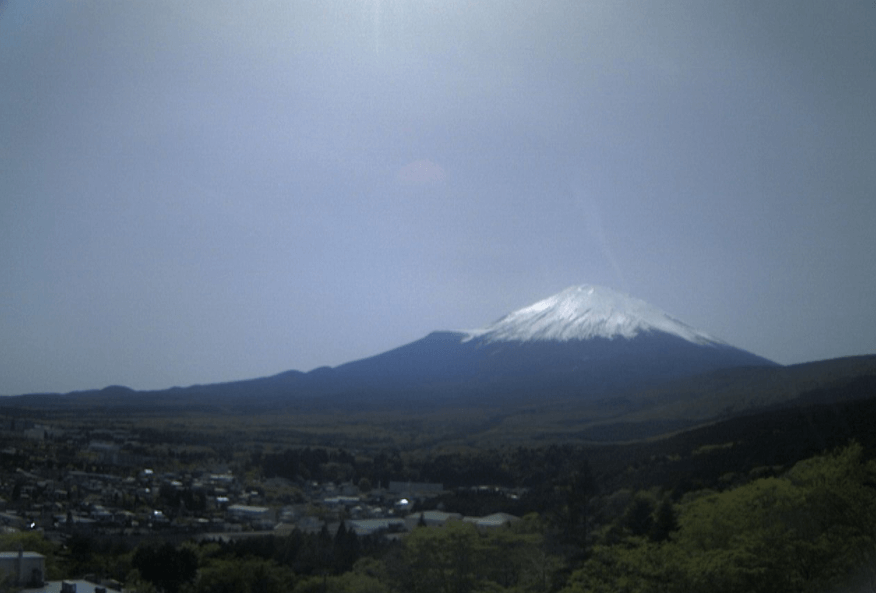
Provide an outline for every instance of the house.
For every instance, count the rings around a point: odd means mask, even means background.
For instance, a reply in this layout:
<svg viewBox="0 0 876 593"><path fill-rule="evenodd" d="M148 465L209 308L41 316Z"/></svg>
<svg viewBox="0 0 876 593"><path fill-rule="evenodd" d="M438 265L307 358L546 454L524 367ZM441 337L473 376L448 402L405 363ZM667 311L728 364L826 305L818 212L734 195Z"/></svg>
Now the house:
<svg viewBox="0 0 876 593"><path fill-rule="evenodd" d="M243 505L241 504L233 504L226 509L230 520L248 523L251 525L264 527L273 525L276 521L276 510L267 507Z"/></svg>
<svg viewBox="0 0 876 593"><path fill-rule="evenodd" d="M111 584L99 584L85 580L66 580L64 581L52 581L44 583L41 587L23 590L22 593L105 593L122 590L120 586L115 586Z"/></svg>
<svg viewBox="0 0 876 593"><path fill-rule="evenodd" d="M348 529L354 531L357 536L361 536L372 535L380 533L399 532L408 530L405 520L400 518L378 518L374 519L368 519L348 520L345 522Z"/></svg>
<svg viewBox="0 0 876 593"><path fill-rule="evenodd" d="M472 523L479 528L490 528L501 527L520 520L518 517L505 513L500 512L482 517L464 517L463 521Z"/></svg>
<svg viewBox="0 0 876 593"><path fill-rule="evenodd" d="M17 552L0 552L0 574L6 576L10 576L14 579L14 583L19 586L36 587L42 586L45 573L45 557L35 552L28 552L20 550Z"/></svg>
<svg viewBox="0 0 876 593"><path fill-rule="evenodd" d="M458 513L449 513L437 510L431 510L418 513L414 513L410 514L405 517L405 522L409 530L412 530L422 523L428 526L442 526L449 521L462 520L463 516Z"/></svg>

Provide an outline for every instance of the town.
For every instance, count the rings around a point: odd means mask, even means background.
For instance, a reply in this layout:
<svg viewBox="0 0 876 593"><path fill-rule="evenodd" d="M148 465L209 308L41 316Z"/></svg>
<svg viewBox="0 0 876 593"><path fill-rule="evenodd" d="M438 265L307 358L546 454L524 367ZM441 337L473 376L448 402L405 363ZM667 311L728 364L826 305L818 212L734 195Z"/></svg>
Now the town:
<svg viewBox="0 0 876 593"><path fill-rule="evenodd" d="M314 416L208 413L179 407L159 413L155 410L5 408L0 415L0 593L241 593L320 592L355 593L515 591L528 593L639 590L700 590L709 575L725 575L726 591L858 590L860 582L875 583L872 527L876 513L873 419L876 403L871 399L772 411L718 423L657 440L614 445L540 441L483 444L469 438L448 438L447 416L401 420L388 416L319 423ZM625 590L618 578L631 579L637 586Z"/></svg>
<svg viewBox="0 0 876 593"><path fill-rule="evenodd" d="M341 525L358 536L400 537L420 525L437 526L453 520L472 524L481 529L500 527L520 519L503 511L475 517L442 510L442 504L429 504L449 492L440 483L394 480L374 483L366 476L354 481L349 469L331 459L322 448L313 452L315 458L333 479L309 479L262 475L242 452L222 459L212 447L160 441L133 428L115 429L50 426L21 418L0 417L2 487L0 491L0 524L6 533L37 532L61 546L81 538L132 545L146 541L225 541L262 535L284 536L296 530L304 533L337 532ZM15 586L48 592L46 568L37 552L22 550L2 552L0 569ZM67 584L80 580L80 587L121 589L122 582L100 575L62 575ZM515 501L524 491L490 484L464 487Z"/></svg>

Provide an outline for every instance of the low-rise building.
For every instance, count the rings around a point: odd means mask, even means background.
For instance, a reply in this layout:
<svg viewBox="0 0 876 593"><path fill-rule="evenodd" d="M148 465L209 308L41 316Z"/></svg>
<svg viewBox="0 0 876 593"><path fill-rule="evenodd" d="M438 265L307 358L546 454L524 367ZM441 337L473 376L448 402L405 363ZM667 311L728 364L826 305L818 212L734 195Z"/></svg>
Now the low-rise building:
<svg viewBox="0 0 876 593"><path fill-rule="evenodd" d="M352 530L358 536L364 536L382 533L396 533L406 531L408 528L404 519L398 518L378 518L374 519L368 519L348 520L345 522L348 529Z"/></svg>
<svg viewBox="0 0 876 593"><path fill-rule="evenodd" d="M276 523L276 511L268 507L254 506L238 504L228 505L227 512L230 520L236 520L253 526L264 527Z"/></svg>
<svg viewBox="0 0 876 593"><path fill-rule="evenodd" d="M520 521L519 517L514 516L506 513L500 512L481 517L464 517L463 521L472 523L479 528L489 528L502 527L516 521Z"/></svg>
<svg viewBox="0 0 876 593"><path fill-rule="evenodd" d="M15 585L22 587L40 587L43 583L45 572L45 557L37 552L21 551L15 552L0 552L0 574L13 577Z"/></svg>
<svg viewBox="0 0 876 593"><path fill-rule="evenodd" d="M449 513L437 510L430 510L417 513L413 513L406 516L405 522L409 530L413 530L417 526L423 524L427 526L442 526L449 521L455 521L462 520L463 516L458 513Z"/></svg>

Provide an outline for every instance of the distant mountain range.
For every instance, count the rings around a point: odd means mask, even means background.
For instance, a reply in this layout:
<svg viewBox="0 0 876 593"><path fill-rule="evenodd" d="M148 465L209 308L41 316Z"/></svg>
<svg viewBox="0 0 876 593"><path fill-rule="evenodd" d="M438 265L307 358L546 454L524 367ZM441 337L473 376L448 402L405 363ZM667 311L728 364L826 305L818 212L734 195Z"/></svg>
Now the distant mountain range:
<svg viewBox="0 0 876 593"><path fill-rule="evenodd" d="M731 346L675 319L643 301L600 286L576 286L510 314L479 330L437 331L417 341L383 353L332 368L324 367L308 372L288 371L272 377L151 392L134 392L123 387L112 387L96 392L81 392L63 397L101 397L145 404L149 400L171 401L202 397L236 400L237 404L278 405L295 400L326 406L371 406L385 404L436 406L450 401L492 405L505 401L535 401L571 397L590 400L623 390L652 386L661 382L726 368L777 366L772 361Z"/></svg>
<svg viewBox="0 0 876 593"><path fill-rule="evenodd" d="M633 440L680 430L708 422L814 398L827 403L835 393L867 398L876 379L876 356L864 356L785 367L733 346L681 322L645 302L600 286L576 286L505 316L480 330L436 331L419 340L369 358L307 372L289 371L273 376L240 381L139 392L122 386L65 394L33 394L1 398L0 407L39 410L43 416L72 410L109 415L164 414L263 414L295 420L307 416L331 425L343 418L362 418L364 423L383 423L389 414L446 423L462 434L472 434L489 426L489 441L534 438L604 441Z"/></svg>
<svg viewBox="0 0 876 593"><path fill-rule="evenodd" d="M416 400L424 403L461 398L490 404L508 398L527 400L573 396L591 400L621 390L721 369L745 366L778 366L773 362L727 344L681 322L645 302L603 287L576 286L505 316L482 329L434 332L419 340L381 354L335 367L317 370L297 378L303 390L320 394L373 399Z"/></svg>

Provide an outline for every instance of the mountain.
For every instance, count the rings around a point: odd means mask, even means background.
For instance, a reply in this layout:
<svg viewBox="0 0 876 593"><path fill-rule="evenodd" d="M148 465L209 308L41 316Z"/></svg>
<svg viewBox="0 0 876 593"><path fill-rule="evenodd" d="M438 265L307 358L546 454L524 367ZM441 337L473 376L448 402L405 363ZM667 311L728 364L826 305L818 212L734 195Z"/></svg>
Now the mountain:
<svg viewBox="0 0 876 593"><path fill-rule="evenodd" d="M725 419L749 416L760 411L790 409L804 405L835 405L838 398L852 402L872 397L876 378L876 355L782 366L733 346L681 322L653 306L622 293L595 286L577 286L515 311L477 330L436 331L416 341L369 358L306 372L291 370L273 376L240 381L139 392L118 386L67 394L35 394L2 398L0 413L33 413L44 419L75 414L110 422L118 418L195 418L197 423L212 415L237 418L252 416L268 420L307 439L320 432L333 444L344 435L368 435L383 443L390 433L403 440L415 436L419 445L455 442L463 446L529 442L612 442L645 439Z"/></svg>
<svg viewBox="0 0 876 593"><path fill-rule="evenodd" d="M616 391L721 369L746 366L778 366L773 362L732 346L675 319L650 304L608 288L593 286L575 286L503 317L481 329L435 332L417 341L372 357L323 370L313 386L336 394L356 392L371 397L441 398L468 397L526 399L563 396L596 397Z"/></svg>
<svg viewBox="0 0 876 593"><path fill-rule="evenodd" d="M579 401L610 400L622 393L713 371L742 367L777 367L774 362L734 347L683 323L646 302L601 286L576 286L504 316L481 329L433 332L421 339L381 354L331 368L325 367L306 373L291 370L271 377L213 385L202 385L152 392L133 393L118 387L76 394L81 401L174 405L216 405L225 401L239 407L282 408L292 405L343 410L385 408L414 410L453 405L502 407L513 404L537 404L564 399ZM67 396L42 396L46 402L55 402Z"/></svg>
<svg viewBox="0 0 876 593"><path fill-rule="evenodd" d="M632 339L643 333L660 332L678 337L693 343L703 345L724 345L724 343L671 317L659 309L641 300L605 287L584 285L571 287L557 294L509 314L483 329L467 331L467 340L478 339L484 342L567 341L600 338L612 339L617 338Z"/></svg>

